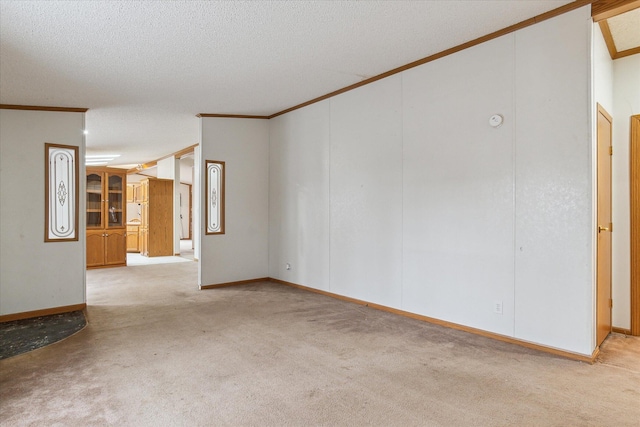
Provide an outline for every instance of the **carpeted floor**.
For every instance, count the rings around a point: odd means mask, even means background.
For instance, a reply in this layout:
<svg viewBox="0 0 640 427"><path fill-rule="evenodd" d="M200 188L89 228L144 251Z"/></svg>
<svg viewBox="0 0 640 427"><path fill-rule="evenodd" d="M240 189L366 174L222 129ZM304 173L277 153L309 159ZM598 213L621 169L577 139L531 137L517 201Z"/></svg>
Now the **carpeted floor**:
<svg viewBox="0 0 640 427"><path fill-rule="evenodd" d="M605 342L599 362L590 365L387 313L272 283L263 283L203 291L197 291L195 262L94 270L87 272L88 324L84 330L56 344L0 361L0 426L104 426L250 426L374 425L385 426L638 426L640 418L640 338L614 335Z"/></svg>

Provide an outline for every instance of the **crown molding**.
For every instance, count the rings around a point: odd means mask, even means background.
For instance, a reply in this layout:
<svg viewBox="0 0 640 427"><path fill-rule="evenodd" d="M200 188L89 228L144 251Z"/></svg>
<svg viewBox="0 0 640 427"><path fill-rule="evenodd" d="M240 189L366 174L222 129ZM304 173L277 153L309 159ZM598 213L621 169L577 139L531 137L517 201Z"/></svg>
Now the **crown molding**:
<svg viewBox="0 0 640 427"><path fill-rule="evenodd" d="M75 112L84 113L88 111L88 108L78 108L64 107L42 106L16 105L12 104L0 104L0 109L24 110L35 111L44 111L67 112Z"/></svg>

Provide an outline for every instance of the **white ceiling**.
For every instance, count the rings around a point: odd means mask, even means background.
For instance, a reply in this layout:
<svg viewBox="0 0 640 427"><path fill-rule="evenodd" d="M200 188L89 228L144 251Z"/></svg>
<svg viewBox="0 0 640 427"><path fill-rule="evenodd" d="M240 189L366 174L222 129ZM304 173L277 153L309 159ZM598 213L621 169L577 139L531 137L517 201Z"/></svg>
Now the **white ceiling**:
<svg viewBox="0 0 640 427"><path fill-rule="evenodd" d="M269 115L298 104L567 4L568 0L467 1L167 1L21 1L1 0L0 5L0 103L90 108L86 115L88 154L121 153L109 166L145 163L197 143L199 138L198 113Z"/></svg>
<svg viewBox="0 0 640 427"><path fill-rule="evenodd" d="M640 8L638 8L617 16L607 19L610 30L615 43L616 49L619 52L640 46Z"/></svg>

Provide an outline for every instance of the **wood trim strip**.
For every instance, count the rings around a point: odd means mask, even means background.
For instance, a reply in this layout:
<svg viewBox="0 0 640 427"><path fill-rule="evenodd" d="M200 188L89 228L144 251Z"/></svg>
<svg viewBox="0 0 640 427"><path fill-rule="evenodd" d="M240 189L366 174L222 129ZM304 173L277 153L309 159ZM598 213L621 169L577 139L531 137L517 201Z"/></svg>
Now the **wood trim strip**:
<svg viewBox="0 0 640 427"><path fill-rule="evenodd" d="M593 363L599 352L599 348L595 349L591 356L587 356L580 354L532 343L514 338L478 329L438 319L409 312L373 303L320 290L273 278L269 278L270 282L277 283L330 297L387 312L453 329L462 331L508 343L518 345L524 347L587 363Z"/></svg>
<svg viewBox="0 0 640 427"><path fill-rule="evenodd" d="M0 104L0 109L24 110L37 111L43 111L66 112L75 112L84 113L88 111L88 108L77 108L63 107L41 106L15 105L14 104Z"/></svg>
<svg viewBox="0 0 640 427"><path fill-rule="evenodd" d="M616 57L612 59L617 59L629 56L636 54L640 54L640 47L637 47L629 49L623 51L617 52Z"/></svg>
<svg viewBox="0 0 640 427"><path fill-rule="evenodd" d="M612 332L627 335L631 335L631 330L629 329L614 327L612 327Z"/></svg>
<svg viewBox="0 0 640 427"><path fill-rule="evenodd" d="M4 315L0 315L0 323L11 322L9 321L20 320L38 317L59 314L66 313L75 311L86 310L86 302L81 304L71 305L31 311Z"/></svg>
<svg viewBox="0 0 640 427"><path fill-rule="evenodd" d="M218 284L205 285L201 285L200 288L201 290L210 289L215 289L234 286L243 285L259 282L267 282L271 280L271 279L267 277L262 277L264 278L259 278L239 281L222 283Z"/></svg>
<svg viewBox="0 0 640 427"><path fill-rule="evenodd" d="M169 157L174 156L178 159L187 154L193 153L195 148L195 147L199 146L199 142L176 152L171 155L165 157L157 160L162 160Z"/></svg>
<svg viewBox="0 0 640 427"><path fill-rule="evenodd" d="M618 53L608 23L605 19L599 22L599 26L601 30L603 37L609 53L612 60L617 58Z"/></svg>
<svg viewBox="0 0 640 427"><path fill-rule="evenodd" d="M630 275L631 335L640 336L640 115L635 115L631 117L630 130L630 233L630 262L631 268Z"/></svg>
<svg viewBox="0 0 640 427"><path fill-rule="evenodd" d="M294 106L266 117L270 119L324 100L385 78L407 70L450 55L491 40L563 14L590 4L595 0L578 0L537 16L486 35L434 54L362 81Z"/></svg>
<svg viewBox="0 0 640 427"><path fill-rule="evenodd" d="M180 150L162 157L156 160L142 164L143 170L156 166L159 161L166 159L170 157L174 156L178 159L187 154L194 152L195 147L199 146L199 144L194 144L192 145ZM137 173L141 172L137 168L133 168L126 171L127 174Z"/></svg>
<svg viewBox="0 0 640 427"><path fill-rule="evenodd" d="M637 8L640 7L640 0L599 0L593 2L591 8L591 14L594 22L598 22Z"/></svg>
<svg viewBox="0 0 640 427"><path fill-rule="evenodd" d="M200 113L195 116L201 118L232 118L255 119L270 119L272 116L249 115L233 114L214 114L204 113Z"/></svg>

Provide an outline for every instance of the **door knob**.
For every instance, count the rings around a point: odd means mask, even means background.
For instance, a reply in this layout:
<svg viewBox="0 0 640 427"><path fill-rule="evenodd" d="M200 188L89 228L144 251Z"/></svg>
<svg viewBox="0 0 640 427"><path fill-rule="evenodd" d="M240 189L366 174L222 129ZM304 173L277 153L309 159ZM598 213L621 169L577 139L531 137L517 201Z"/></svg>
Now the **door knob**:
<svg viewBox="0 0 640 427"><path fill-rule="evenodd" d="M603 231L609 231L609 228L607 227L603 227L599 225L598 227L598 231L599 233Z"/></svg>

